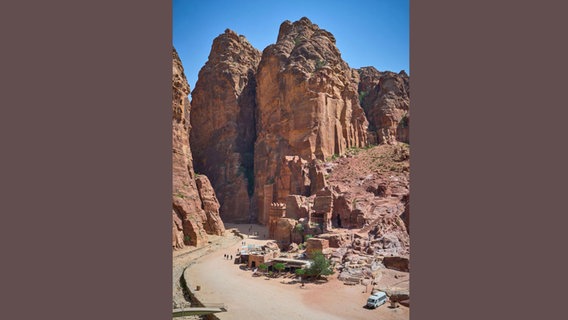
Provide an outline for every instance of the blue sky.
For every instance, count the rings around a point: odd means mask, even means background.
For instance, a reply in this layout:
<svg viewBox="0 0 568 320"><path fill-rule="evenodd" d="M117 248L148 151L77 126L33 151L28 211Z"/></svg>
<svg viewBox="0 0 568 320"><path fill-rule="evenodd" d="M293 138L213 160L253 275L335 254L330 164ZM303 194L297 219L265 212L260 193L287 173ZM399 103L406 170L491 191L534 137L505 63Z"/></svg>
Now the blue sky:
<svg viewBox="0 0 568 320"><path fill-rule="evenodd" d="M334 35L343 59L353 68L372 66L381 71L387 70L397 72L404 70L410 74L409 65L409 0L275 0L207 0L203 1L193 0L173 0L173 43L181 58L192 91L195 86L198 73L207 60L213 39L224 32L227 27L246 37L253 46L261 51L267 46L276 42L280 24L285 20L295 21L305 16L320 27L330 32Z"/></svg>

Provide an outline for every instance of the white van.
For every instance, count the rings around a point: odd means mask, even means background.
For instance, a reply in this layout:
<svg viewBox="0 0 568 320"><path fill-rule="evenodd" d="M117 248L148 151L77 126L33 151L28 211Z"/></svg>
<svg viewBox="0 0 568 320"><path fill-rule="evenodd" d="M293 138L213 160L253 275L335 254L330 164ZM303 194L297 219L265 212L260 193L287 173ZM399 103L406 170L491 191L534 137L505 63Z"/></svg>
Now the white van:
<svg viewBox="0 0 568 320"><path fill-rule="evenodd" d="M380 306L385 303L386 303L387 299L386 293L379 291L375 293L374 293L368 298L367 302L366 307L371 308L375 308Z"/></svg>

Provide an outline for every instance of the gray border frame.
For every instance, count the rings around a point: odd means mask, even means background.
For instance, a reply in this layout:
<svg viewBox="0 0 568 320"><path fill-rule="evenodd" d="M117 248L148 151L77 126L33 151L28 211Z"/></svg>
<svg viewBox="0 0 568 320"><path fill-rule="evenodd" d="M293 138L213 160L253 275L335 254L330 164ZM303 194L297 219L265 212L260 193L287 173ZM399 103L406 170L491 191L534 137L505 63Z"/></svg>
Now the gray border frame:
<svg viewBox="0 0 568 320"><path fill-rule="evenodd" d="M2 222L2 306L0 313L2 319L42 318L59 319L168 319L171 311L171 88L171 3L167 1L146 2L136 1L56 1L2 2L0 13L2 40L2 170L2 216L10 220Z"/></svg>
<svg viewBox="0 0 568 320"><path fill-rule="evenodd" d="M92 319L167 319L171 308L171 214L171 2L103 1L92 2L44 1L2 3L2 91L1 100L2 190L0 236L2 247L2 319L16 319L27 316ZM411 1L412 167L412 319L553 319L565 313L563 279L567 265L563 255L566 169L564 92L566 9L560 1L541 1L530 6L517 1L499 2Z"/></svg>
<svg viewBox="0 0 568 320"><path fill-rule="evenodd" d="M568 136L560 119L565 119L566 111L562 87L565 83L567 47L563 30L567 30L565 15L566 3L547 1L530 4L518 1L411 1L411 106L412 110L411 143L411 243L412 259L411 284L412 298L411 319L557 319L559 314L565 314L561 281L567 265L562 257L566 220L566 207L558 202L564 198L567 161L562 138Z"/></svg>

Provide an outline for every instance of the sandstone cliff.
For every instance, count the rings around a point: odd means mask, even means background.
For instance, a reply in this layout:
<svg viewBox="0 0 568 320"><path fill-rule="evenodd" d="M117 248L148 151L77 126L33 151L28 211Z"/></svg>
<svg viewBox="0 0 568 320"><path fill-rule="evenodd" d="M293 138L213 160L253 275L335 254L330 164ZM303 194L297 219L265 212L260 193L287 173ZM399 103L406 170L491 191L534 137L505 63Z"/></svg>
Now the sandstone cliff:
<svg viewBox="0 0 568 320"><path fill-rule="evenodd" d="M358 74L343 61L332 34L314 24L306 17L294 22L286 21L281 24L276 44L267 47L263 52L256 76L257 85L256 94L257 109L256 118L257 137L254 149L255 208L258 213L258 219L262 224L267 222L268 206L275 201L285 203L288 195L297 192L290 189L304 187L308 181L278 181L293 175L282 174L286 171L295 166L288 161L285 156L298 156L301 160L295 161L298 167L302 161L322 160L336 154L343 154L348 148L365 146L367 142L367 129L368 123L359 102L357 88ZM309 175L310 181L317 178ZM306 177L300 173L301 180Z"/></svg>
<svg viewBox="0 0 568 320"><path fill-rule="evenodd" d="M250 201L253 191L253 157L255 133L255 120L254 116L256 107L255 98L256 86L255 75L261 54L243 37L228 29L223 34L214 39L208 61L200 71L196 86L192 93L191 138L194 161L196 171L208 175L219 198L221 218L225 221L249 221Z"/></svg>
<svg viewBox="0 0 568 320"><path fill-rule="evenodd" d="M183 67L177 53L174 48L173 53L173 76L172 80L173 90L172 104L173 112L173 133L172 137L173 157L172 180L173 184L172 239L173 248L181 248L185 245L192 245L199 246L207 242L207 234L214 234L221 235L224 231L224 226L215 207L216 200L213 191L204 182L199 190L195 180L195 175L192 162L192 155L189 144L189 134L190 128L189 121L190 107L188 96L190 89L183 71ZM203 199L199 194L207 195ZM206 206L204 211L204 202Z"/></svg>
<svg viewBox="0 0 568 320"><path fill-rule="evenodd" d="M407 74L403 71L397 74L390 71L380 72L373 67L365 67L358 70L360 80L358 89L361 104L365 112L369 122L370 138L371 141L383 144L394 144L396 141L409 142L409 113L410 97L409 78Z"/></svg>

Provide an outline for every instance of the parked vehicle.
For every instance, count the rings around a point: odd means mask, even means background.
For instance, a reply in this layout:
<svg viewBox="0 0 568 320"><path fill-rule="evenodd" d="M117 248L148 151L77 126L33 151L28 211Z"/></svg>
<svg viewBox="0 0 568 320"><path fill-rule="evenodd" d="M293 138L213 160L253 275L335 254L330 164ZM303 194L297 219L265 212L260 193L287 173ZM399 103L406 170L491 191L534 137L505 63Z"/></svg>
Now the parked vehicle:
<svg viewBox="0 0 568 320"><path fill-rule="evenodd" d="M387 299L386 293L379 291L375 293L374 293L368 298L367 302L366 307L373 309L378 307L385 303L386 303Z"/></svg>

